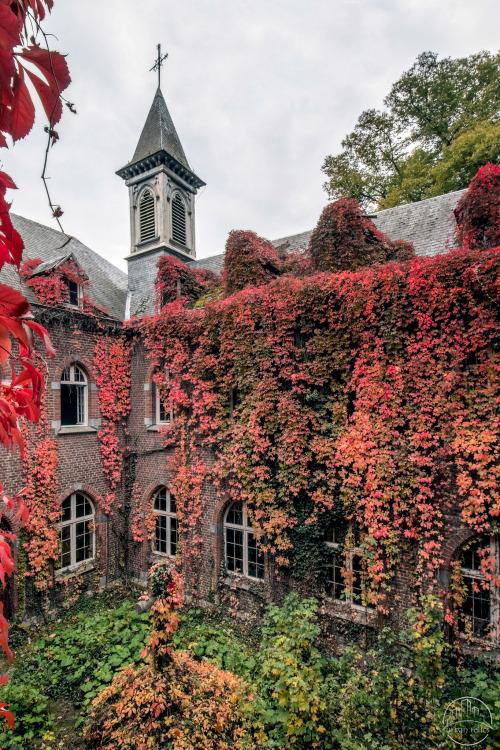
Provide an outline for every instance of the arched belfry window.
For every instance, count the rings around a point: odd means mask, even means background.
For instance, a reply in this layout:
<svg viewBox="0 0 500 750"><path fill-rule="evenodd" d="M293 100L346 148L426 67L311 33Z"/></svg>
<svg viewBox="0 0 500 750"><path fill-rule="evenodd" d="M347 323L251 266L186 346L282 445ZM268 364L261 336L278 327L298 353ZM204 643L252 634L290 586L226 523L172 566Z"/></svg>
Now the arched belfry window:
<svg viewBox="0 0 500 750"><path fill-rule="evenodd" d="M183 245L186 245L186 212L184 204L180 196L177 192L172 201L172 236L173 240Z"/></svg>
<svg viewBox="0 0 500 750"><path fill-rule="evenodd" d="M155 235L155 203L153 193L149 190L145 190L141 197L139 205L140 240L140 242L154 239Z"/></svg>

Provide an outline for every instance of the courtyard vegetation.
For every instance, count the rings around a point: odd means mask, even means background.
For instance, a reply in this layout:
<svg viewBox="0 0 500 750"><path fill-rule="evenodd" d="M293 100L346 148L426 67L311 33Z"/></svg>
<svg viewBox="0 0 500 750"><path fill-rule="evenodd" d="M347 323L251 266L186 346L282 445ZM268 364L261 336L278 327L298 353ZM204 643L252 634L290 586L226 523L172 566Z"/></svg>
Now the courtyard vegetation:
<svg viewBox="0 0 500 750"><path fill-rule="evenodd" d="M448 703L464 695L478 697L494 709L500 708L500 670L493 659L460 655L444 642L441 603L430 595L408 612L404 631L398 636L385 628L368 648L360 637L342 643L329 640L322 626L320 602L290 594L280 606L269 605L263 623L235 618L222 606L171 608L168 615L172 629L157 626L163 615L154 612L135 614L138 591L118 589L91 599L84 594L73 608L43 627L34 625L15 628L12 639L16 654L11 681L1 689L1 702L8 702L16 717L16 730L0 732L2 750L82 750L86 748L127 748L131 750L178 748L288 748L334 750L390 750L405 747L425 750L454 747L443 729L443 715ZM484 748L500 748L500 721L497 713ZM172 694L177 710L167 710L161 699ZM162 644L171 657L158 660L158 644ZM175 660L175 681L169 684L171 659ZM151 633L164 633L152 648ZM148 659L147 645L156 651L156 659Z"/></svg>

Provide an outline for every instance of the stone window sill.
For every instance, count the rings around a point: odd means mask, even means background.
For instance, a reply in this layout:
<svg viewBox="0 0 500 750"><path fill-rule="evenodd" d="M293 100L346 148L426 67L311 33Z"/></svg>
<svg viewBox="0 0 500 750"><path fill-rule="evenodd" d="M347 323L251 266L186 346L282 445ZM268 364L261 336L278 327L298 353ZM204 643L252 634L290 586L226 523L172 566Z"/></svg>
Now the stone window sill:
<svg viewBox="0 0 500 750"><path fill-rule="evenodd" d="M164 422L166 423L154 424L147 426L147 431L150 432L159 432L160 430L165 428L171 426L172 422Z"/></svg>
<svg viewBox="0 0 500 750"><path fill-rule="evenodd" d="M56 570L55 575L56 581L66 581L71 579L79 575L83 574L88 573L96 569L96 565L95 561L87 561L89 562L82 563L77 566L73 567L64 568L63 570Z"/></svg>
<svg viewBox="0 0 500 750"><path fill-rule="evenodd" d="M359 605L351 604L347 602L341 602L331 599L326 599L324 609L326 615L353 622L365 625L376 625L376 611L372 608L366 608Z"/></svg>
<svg viewBox="0 0 500 750"><path fill-rule="evenodd" d="M87 425L66 425L60 427L57 432L57 435L74 434L90 434L97 433L97 428Z"/></svg>
<svg viewBox="0 0 500 750"><path fill-rule="evenodd" d="M231 586L235 586L239 589L250 591L255 590L255 587L264 588L265 584L263 579L256 579L244 576L245 575L227 575L223 580L224 584Z"/></svg>

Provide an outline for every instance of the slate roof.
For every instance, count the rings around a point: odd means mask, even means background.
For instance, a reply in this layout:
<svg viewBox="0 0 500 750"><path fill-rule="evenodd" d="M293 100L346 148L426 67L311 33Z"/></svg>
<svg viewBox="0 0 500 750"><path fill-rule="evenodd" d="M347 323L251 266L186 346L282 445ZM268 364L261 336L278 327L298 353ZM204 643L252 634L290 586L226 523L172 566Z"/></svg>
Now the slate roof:
<svg viewBox="0 0 500 750"><path fill-rule="evenodd" d="M138 162L159 151L164 150L176 159L181 165L191 170L160 88L158 88L136 148L130 164Z"/></svg>
<svg viewBox="0 0 500 750"><path fill-rule="evenodd" d="M392 240L402 239L413 243L416 255L428 257L443 253L454 247L454 226L453 211L462 195L467 191L463 189L414 203L403 205L377 212L373 221L380 230ZM271 242L276 247L286 245L287 252L307 249L312 230L297 234L276 239ZM188 265L199 268L206 268L221 275L224 263L224 253L192 262Z"/></svg>
<svg viewBox="0 0 500 750"><path fill-rule="evenodd" d="M21 235L25 245L23 260L40 259L48 269L58 264L67 256L72 255L89 280L89 284L84 293L96 304L107 309L113 317L123 320L124 318L127 289L127 275L74 237L69 240L66 235L54 229L16 215L11 214L14 227ZM0 282L22 291L30 303L37 303L36 297L20 279L16 268L6 263L0 272Z"/></svg>

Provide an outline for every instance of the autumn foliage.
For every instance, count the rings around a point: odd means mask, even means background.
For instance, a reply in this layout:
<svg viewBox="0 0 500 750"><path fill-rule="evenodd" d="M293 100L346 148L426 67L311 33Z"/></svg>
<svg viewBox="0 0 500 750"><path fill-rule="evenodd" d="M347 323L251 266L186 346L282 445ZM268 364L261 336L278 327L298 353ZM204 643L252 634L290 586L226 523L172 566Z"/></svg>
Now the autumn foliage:
<svg viewBox="0 0 500 750"><path fill-rule="evenodd" d="M149 644L144 653L145 663L136 668L132 665L120 671L111 684L94 699L91 717L92 723L85 736L97 750L117 750L124 747L133 750L162 750L167 747L173 750L242 750L249 747L249 726L245 714L246 705L250 697L248 685L236 676L206 662L199 662L188 653L175 650L172 643L172 634L179 624L175 612L181 602L183 585L179 574L165 563L152 568L150 575L157 598L153 606L153 626Z"/></svg>
<svg viewBox="0 0 500 750"><path fill-rule="evenodd" d="M186 305L192 305L203 295L209 293L218 282L218 277L213 273L205 269L192 268L184 263L170 256L161 256L157 264L158 274L156 288L156 306L159 311L163 305L179 300Z"/></svg>
<svg viewBox="0 0 500 750"><path fill-rule="evenodd" d="M314 268L318 271L331 271L356 270L365 266L384 263L391 260L400 261L408 260L414 256L412 244L400 240L394 243L382 233L368 217L364 216L360 207L354 198L343 198L326 206L322 213L318 223L311 236L309 250Z"/></svg>
<svg viewBox="0 0 500 750"><path fill-rule="evenodd" d="M414 550L417 580L431 583L441 561L441 539L449 512L457 512L473 534L487 531L500 514L499 431L497 405L500 394L500 363L498 347L500 249L489 251L454 251L446 255L298 279L280 278L260 287L245 289L227 299L210 302L202 311L183 310L167 304L158 317L143 322L146 342L154 359L163 358L170 374L170 395L177 413L173 431L186 451L185 434L190 435L189 457L177 450L169 461L175 477L182 467L183 482L175 486L178 513L193 502L193 465L199 477L202 463L195 441L212 447L216 463L204 469L208 478L233 498L246 501L260 545L280 567L290 561L297 527L327 526L334 518L349 520L359 531L359 544L364 550L369 583L365 598L386 612L392 577L407 551ZM367 252L382 245L374 239Z"/></svg>
<svg viewBox="0 0 500 750"><path fill-rule="evenodd" d="M270 281L280 273L281 261L275 249L271 243L250 231L234 231L230 232L227 239L222 280L224 294L227 296L248 286L259 286Z"/></svg>
<svg viewBox="0 0 500 750"><path fill-rule="evenodd" d="M457 224L457 240L459 245L471 249L486 249L500 246L500 164L488 164L480 169L472 181L468 190L461 198L454 212Z"/></svg>
<svg viewBox="0 0 500 750"><path fill-rule="evenodd" d="M104 474L107 479L110 491L106 498L100 503L105 512L109 512L115 499L115 492L122 475L124 449L120 444L119 427L125 428L130 408L130 356L131 348L124 337L114 338L102 335L97 342L94 354L94 362L96 383L99 389L99 404L103 422L98 434L100 443Z"/></svg>

